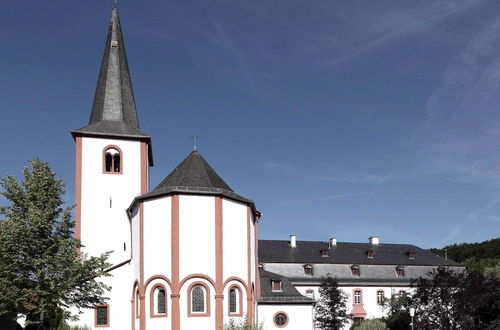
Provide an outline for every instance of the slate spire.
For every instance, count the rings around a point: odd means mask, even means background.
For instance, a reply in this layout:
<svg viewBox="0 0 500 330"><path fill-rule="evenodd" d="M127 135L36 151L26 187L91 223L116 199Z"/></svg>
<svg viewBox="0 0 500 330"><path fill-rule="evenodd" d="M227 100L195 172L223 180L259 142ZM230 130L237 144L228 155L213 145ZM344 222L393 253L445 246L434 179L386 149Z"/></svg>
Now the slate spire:
<svg viewBox="0 0 500 330"><path fill-rule="evenodd" d="M116 2L114 2L103 56L95 93L91 114L88 126L82 128L72 133L85 133L103 135L111 135L135 137L149 137L139 130L140 129L133 92L121 26Z"/></svg>

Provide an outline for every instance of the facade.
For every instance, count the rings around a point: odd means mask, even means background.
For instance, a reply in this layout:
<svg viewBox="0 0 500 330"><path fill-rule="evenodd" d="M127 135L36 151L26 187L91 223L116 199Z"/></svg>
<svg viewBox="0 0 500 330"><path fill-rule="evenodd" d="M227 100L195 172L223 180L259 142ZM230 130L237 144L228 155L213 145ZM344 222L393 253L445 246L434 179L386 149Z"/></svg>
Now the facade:
<svg viewBox="0 0 500 330"><path fill-rule="evenodd" d="M72 132L76 147L76 237L82 241L84 253L95 256L110 250L110 261L113 266L108 271L114 276L103 278L104 282L112 286L107 304L83 312L76 324L89 327L125 330L166 329L222 329L230 319L264 323L266 329L285 328L291 330L314 329L313 309L321 276L331 274L338 277L343 289L352 296L352 313L359 318L376 317L382 315L376 303L381 291L386 298L400 290L408 290L408 278L425 274L433 267L454 264L409 245L358 244L350 243L297 242L294 235L290 241L258 241L258 226L260 215L252 201L234 192L195 149L154 189L149 189L149 168L154 165L151 138L140 129L116 3L113 9L90 118L88 125ZM373 251L372 258L364 254Z"/></svg>

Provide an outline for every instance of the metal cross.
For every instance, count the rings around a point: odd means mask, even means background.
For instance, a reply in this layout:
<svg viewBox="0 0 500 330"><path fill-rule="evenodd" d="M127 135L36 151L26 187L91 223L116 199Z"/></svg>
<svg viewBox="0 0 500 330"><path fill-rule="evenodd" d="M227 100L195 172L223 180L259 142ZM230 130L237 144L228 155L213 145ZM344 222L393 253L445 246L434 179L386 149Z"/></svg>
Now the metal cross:
<svg viewBox="0 0 500 330"><path fill-rule="evenodd" d="M196 132L192 135L191 136L193 139L193 150L196 151L197 149L197 143L199 137L200 137Z"/></svg>

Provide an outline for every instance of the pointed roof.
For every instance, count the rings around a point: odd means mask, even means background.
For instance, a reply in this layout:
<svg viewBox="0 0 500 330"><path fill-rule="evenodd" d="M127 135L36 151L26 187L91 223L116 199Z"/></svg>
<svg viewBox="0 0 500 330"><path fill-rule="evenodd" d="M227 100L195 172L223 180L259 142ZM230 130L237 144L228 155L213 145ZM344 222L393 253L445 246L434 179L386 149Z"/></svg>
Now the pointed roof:
<svg viewBox="0 0 500 330"><path fill-rule="evenodd" d="M152 191L157 191L169 187L184 187L207 188L221 189L233 192L233 191L213 169L203 157L194 149L157 187Z"/></svg>
<svg viewBox="0 0 500 330"><path fill-rule="evenodd" d="M120 136L142 138L149 138L149 136L140 130L129 70L117 6L115 2L113 7L111 20L109 26L107 38L94 98L90 119L88 125L71 133L79 133L95 135Z"/></svg>
<svg viewBox="0 0 500 330"><path fill-rule="evenodd" d="M260 213L256 209L253 201L235 193L196 150L194 150L157 186L151 191L135 198L129 207L127 212L130 212L138 202L163 196L175 194L210 195L222 196L249 205L256 219L260 218Z"/></svg>

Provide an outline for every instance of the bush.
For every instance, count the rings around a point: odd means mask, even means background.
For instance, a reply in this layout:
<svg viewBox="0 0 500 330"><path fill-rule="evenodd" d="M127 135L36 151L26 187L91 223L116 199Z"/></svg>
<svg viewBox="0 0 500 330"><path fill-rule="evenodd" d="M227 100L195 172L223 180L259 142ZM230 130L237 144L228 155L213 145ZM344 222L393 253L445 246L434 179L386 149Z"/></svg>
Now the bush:
<svg viewBox="0 0 500 330"><path fill-rule="evenodd" d="M351 328L354 330L387 330L386 324L381 320L379 319L369 319L371 320L366 320L358 324L356 324Z"/></svg>

